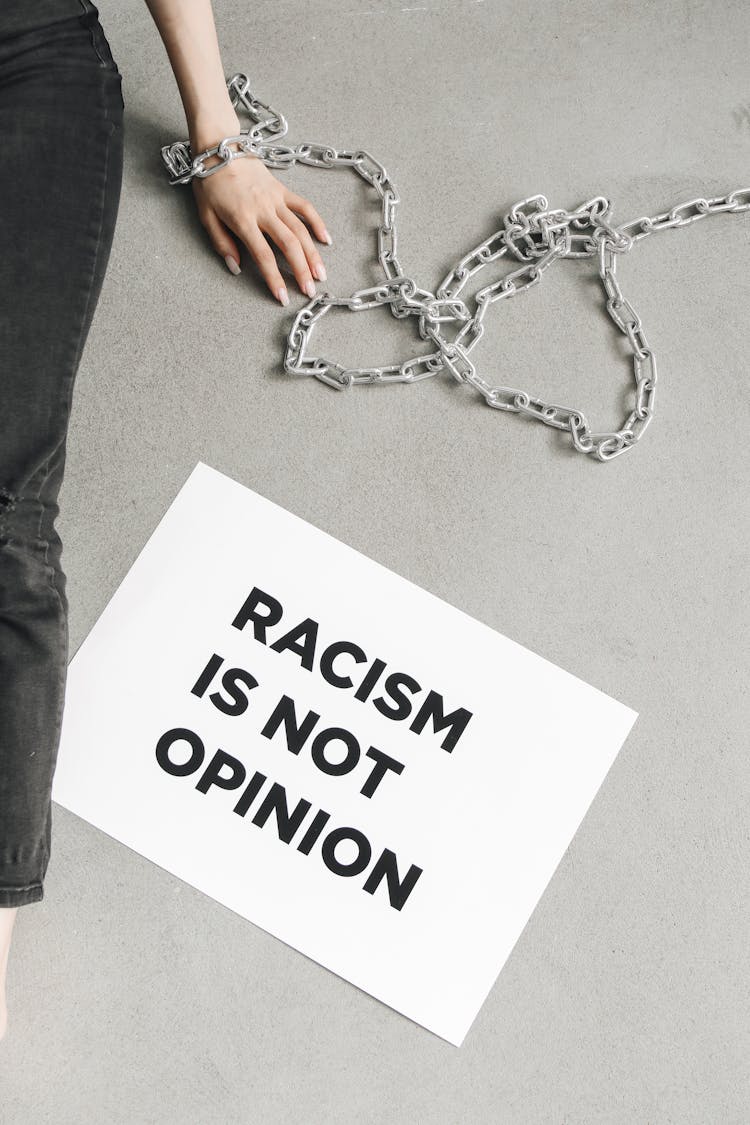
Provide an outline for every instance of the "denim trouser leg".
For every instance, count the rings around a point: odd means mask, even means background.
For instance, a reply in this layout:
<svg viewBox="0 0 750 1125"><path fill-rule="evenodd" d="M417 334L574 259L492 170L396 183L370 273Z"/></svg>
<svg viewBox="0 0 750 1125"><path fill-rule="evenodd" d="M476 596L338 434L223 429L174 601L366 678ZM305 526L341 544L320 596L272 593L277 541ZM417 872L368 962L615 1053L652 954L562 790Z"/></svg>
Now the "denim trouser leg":
<svg viewBox="0 0 750 1125"><path fill-rule="evenodd" d="M51 791L61 727L68 656L66 579L61 564L62 544L55 525L66 456L66 442L75 378L107 266L118 208L122 173L123 121L121 78L98 19L98 9L87 0L0 0L0 495L0 907L21 906L41 900L51 845Z"/></svg>

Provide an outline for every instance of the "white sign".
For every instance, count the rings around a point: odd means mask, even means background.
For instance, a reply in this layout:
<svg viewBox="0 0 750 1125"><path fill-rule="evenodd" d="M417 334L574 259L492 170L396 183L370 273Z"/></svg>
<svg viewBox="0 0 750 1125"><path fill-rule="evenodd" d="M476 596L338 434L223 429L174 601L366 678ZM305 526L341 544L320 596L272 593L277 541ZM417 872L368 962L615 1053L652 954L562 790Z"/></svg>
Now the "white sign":
<svg viewBox="0 0 750 1125"><path fill-rule="evenodd" d="M166 513L70 664L53 799L93 825L449 1042L459 1047L634 723L636 712L200 461Z"/></svg>

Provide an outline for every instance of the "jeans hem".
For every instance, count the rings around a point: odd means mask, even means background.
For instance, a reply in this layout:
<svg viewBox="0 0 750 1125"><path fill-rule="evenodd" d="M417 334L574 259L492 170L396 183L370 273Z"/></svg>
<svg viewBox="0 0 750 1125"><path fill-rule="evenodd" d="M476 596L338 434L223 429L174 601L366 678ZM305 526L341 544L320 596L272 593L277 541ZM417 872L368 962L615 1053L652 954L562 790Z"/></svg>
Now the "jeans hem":
<svg viewBox="0 0 750 1125"><path fill-rule="evenodd" d="M0 908L6 907L11 908L26 905L41 901L44 896L44 886L40 882L23 888L4 888L0 887Z"/></svg>

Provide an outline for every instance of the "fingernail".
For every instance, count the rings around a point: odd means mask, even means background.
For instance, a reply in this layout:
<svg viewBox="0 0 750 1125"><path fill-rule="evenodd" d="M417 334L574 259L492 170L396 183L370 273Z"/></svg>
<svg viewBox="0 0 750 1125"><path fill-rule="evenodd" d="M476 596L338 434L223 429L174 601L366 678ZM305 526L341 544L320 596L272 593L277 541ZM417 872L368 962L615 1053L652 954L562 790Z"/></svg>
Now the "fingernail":
<svg viewBox="0 0 750 1125"><path fill-rule="evenodd" d="M332 239L329 233L325 227L323 233L323 240L330 245L332 244Z"/></svg>
<svg viewBox="0 0 750 1125"><path fill-rule="evenodd" d="M319 262L315 264L313 272L318 279L323 281L327 280L327 276L325 268L322 262Z"/></svg>
<svg viewBox="0 0 750 1125"><path fill-rule="evenodd" d="M285 306L289 304L289 299L286 287L283 286L278 289L277 294L277 299Z"/></svg>
<svg viewBox="0 0 750 1125"><path fill-rule="evenodd" d="M316 294L316 290L314 282L310 280L305 283L304 289L305 293L311 298L314 298Z"/></svg>
<svg viewBox="0 0 750 1125"><path fill-rule="evenodd" d="M237 275L241 273L241 270L236 260L230 255L225 255L224 258L226 264L228 268L232 274Z"/></svg>

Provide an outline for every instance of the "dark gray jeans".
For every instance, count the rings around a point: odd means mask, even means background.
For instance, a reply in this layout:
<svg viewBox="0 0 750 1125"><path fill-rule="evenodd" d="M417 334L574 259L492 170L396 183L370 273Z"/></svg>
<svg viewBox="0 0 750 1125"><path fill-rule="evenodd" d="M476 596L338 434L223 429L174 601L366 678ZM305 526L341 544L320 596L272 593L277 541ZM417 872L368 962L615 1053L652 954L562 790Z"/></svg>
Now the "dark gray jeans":
<svg viewBox="0 0 750 1125"><path fill-rule="evenodd" d="M75 378L107 266L120 197L123 144L123 104L120 75L98 18L98 10L90 0L0 0L0 907L21 906L41 900L51 844L51 790L60 735L68 659L66 579L61 566L62 544L55 525L66 454L66 441Z"/></svg>

